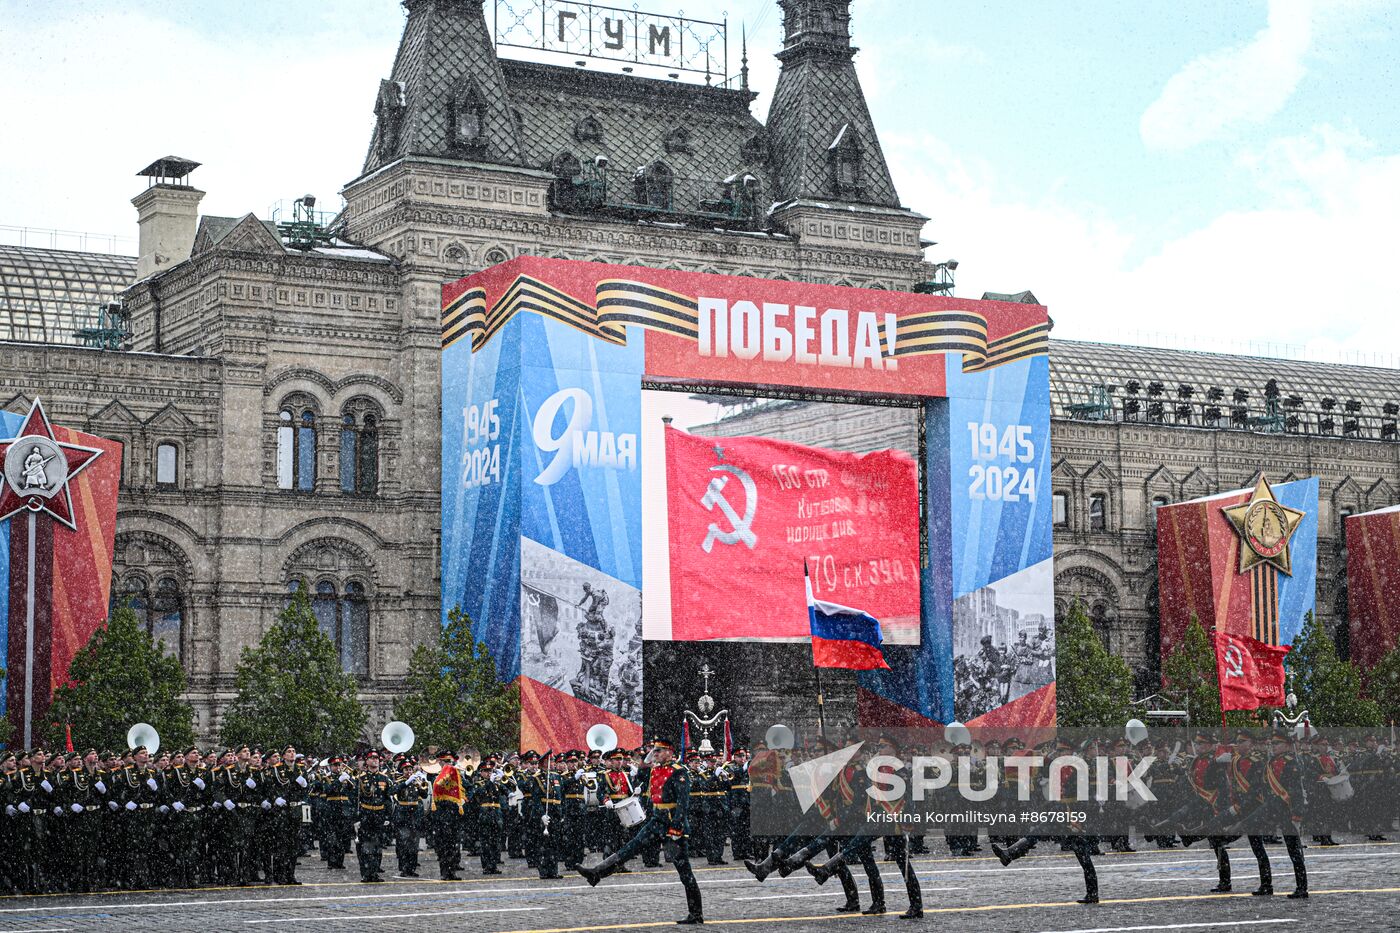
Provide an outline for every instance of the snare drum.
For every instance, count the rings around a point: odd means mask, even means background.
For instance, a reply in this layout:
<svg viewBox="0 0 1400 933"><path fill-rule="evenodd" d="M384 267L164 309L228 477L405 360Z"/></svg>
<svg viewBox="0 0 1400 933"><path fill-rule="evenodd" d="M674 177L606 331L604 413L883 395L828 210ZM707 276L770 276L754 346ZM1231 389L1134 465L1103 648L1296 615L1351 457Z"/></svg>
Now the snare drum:
<svg viewBox="0 0 1400 933"><path fill-rule="evenodd" d="M624 828L631 828L638 825L646 820L646 813L638 796L631 796L615 804L614 809L621 823Z"/></svg>

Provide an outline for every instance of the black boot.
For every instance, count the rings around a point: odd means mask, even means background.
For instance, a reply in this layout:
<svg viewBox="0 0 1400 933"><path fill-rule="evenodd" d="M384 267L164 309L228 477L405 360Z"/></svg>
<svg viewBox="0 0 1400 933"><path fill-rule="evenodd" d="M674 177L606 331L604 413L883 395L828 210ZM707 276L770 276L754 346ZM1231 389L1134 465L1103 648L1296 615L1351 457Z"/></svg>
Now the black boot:
<svg viewBox="0 0 1400 933"><path fill-rule="evenodd" d="M746 859L744 863L747 870L760 882L764 881L768 875L772 873L775 869L774 858L775 860L774 852L770 852L761 862L754 862Z"/></svg>
<svg viewBox="0 0 1400 933"><path fill-rule="evenodd" d="M618 861L616 855L610 855L590 869L586 866L578 866L577 873L584 877L584 881L588 881L589 887L598 887L598 883L617 870Z"/></svg>
<svg viewBox="0 0 1400 933"><path fill-rule="evenodd" d="M883 915L886 911L886 907L883 901L877 901L872 903L869 907L861 912L865 915Z"/></svg>
<svg viewBox="0 0 1400 933"><path fill-rule="evenodd" d="M839 853L820 866L809 862L805 865L806 869L820 885L824 885L829 878L845 863L844 859Z"/></svg>
<svg viewBox="0 0 1400 933"><path fill-rule="evenodd" d="M688 913L685 917L675 922L679 925L700 925L704 923L702 903L698 887L692 882L690 888L686 892Z"/></svg>

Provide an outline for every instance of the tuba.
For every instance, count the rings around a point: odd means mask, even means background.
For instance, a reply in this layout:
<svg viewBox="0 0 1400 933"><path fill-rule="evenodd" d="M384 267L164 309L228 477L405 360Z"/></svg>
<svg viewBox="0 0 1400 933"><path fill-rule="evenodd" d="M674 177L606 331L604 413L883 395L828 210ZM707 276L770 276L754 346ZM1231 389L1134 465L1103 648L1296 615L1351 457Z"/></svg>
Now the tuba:
<svg viewBox="0 0 1400 933"><path fill-rule="evenodd" d="M384 726L380 737L382 745L390 752L395 754L406 752L411 749L415 741L415 734L413 729L406 723L399 721L391 721Z"/></svg>
<svg viewBox="0 0 1400 933"><path fill-rule="evenodd" d="M160 746L160 738L156 729L148 723L138 722L131 727L126 735L128 748L134 749L141 745L146 748L151 755L155 754Z"/></svg>

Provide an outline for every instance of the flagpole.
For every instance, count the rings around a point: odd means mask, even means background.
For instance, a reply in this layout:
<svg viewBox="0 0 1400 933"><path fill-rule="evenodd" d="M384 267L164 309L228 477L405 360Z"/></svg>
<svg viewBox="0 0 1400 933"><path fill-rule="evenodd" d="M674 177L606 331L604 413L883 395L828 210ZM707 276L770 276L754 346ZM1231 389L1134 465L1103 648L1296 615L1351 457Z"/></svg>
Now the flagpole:
<svg viewBox="0 0 1400 933"><path fill-rule="evenodd" d="M1225 701L1224 692L1224 684L1219 674L1220 664L1219 648L1215 638L1216 629L1212 628L1211 633L1211 641L1213 653L1215 656L1215 664L1217 672L1217 683L1221 714L1221 729L1226 731L1227 727L1226 714L1224 706Z"/></svg>
<svg viewBox="0 0 1400 933"><path fill-rule="evenodd" d="M820 672L822 668L814 664L814 669L816 677L816 683L817 693L816 697L819 729L819 734L824 737L825 733L824 714L824 697Z"/></svg>
<svg viewBox="0 0 1400 933"><path fill-rule="evenodd" d="M24 698L24 748L32 748L33 684L34 676L35 630L37 528L38 513L31 511L27 518L27 548L26 619Z"/></svg>

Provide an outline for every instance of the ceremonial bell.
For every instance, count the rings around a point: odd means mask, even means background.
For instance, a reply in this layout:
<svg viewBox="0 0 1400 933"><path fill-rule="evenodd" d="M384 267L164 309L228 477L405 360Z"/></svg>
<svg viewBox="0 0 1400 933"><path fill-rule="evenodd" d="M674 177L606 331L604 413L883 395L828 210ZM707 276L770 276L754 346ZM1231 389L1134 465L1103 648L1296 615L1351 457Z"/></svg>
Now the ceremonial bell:
<svg viewBox="0 0 1400 933"><path fill-rule="evenodd" d="M160 738L156 729L148 723L138 722L131 727L127 734L127 741L129 749L134 749L140 746L145 747L151 755L155 754L160 746Z"/></svg>
<svg viewBox="0 0 1400 933"><path fill-rule="evenodd" d="M389 752L397 754L411 749L415 741L415 735L413 729L406 723L399 721L391 721L385 725L381 733L381 743Z"/></svg>

